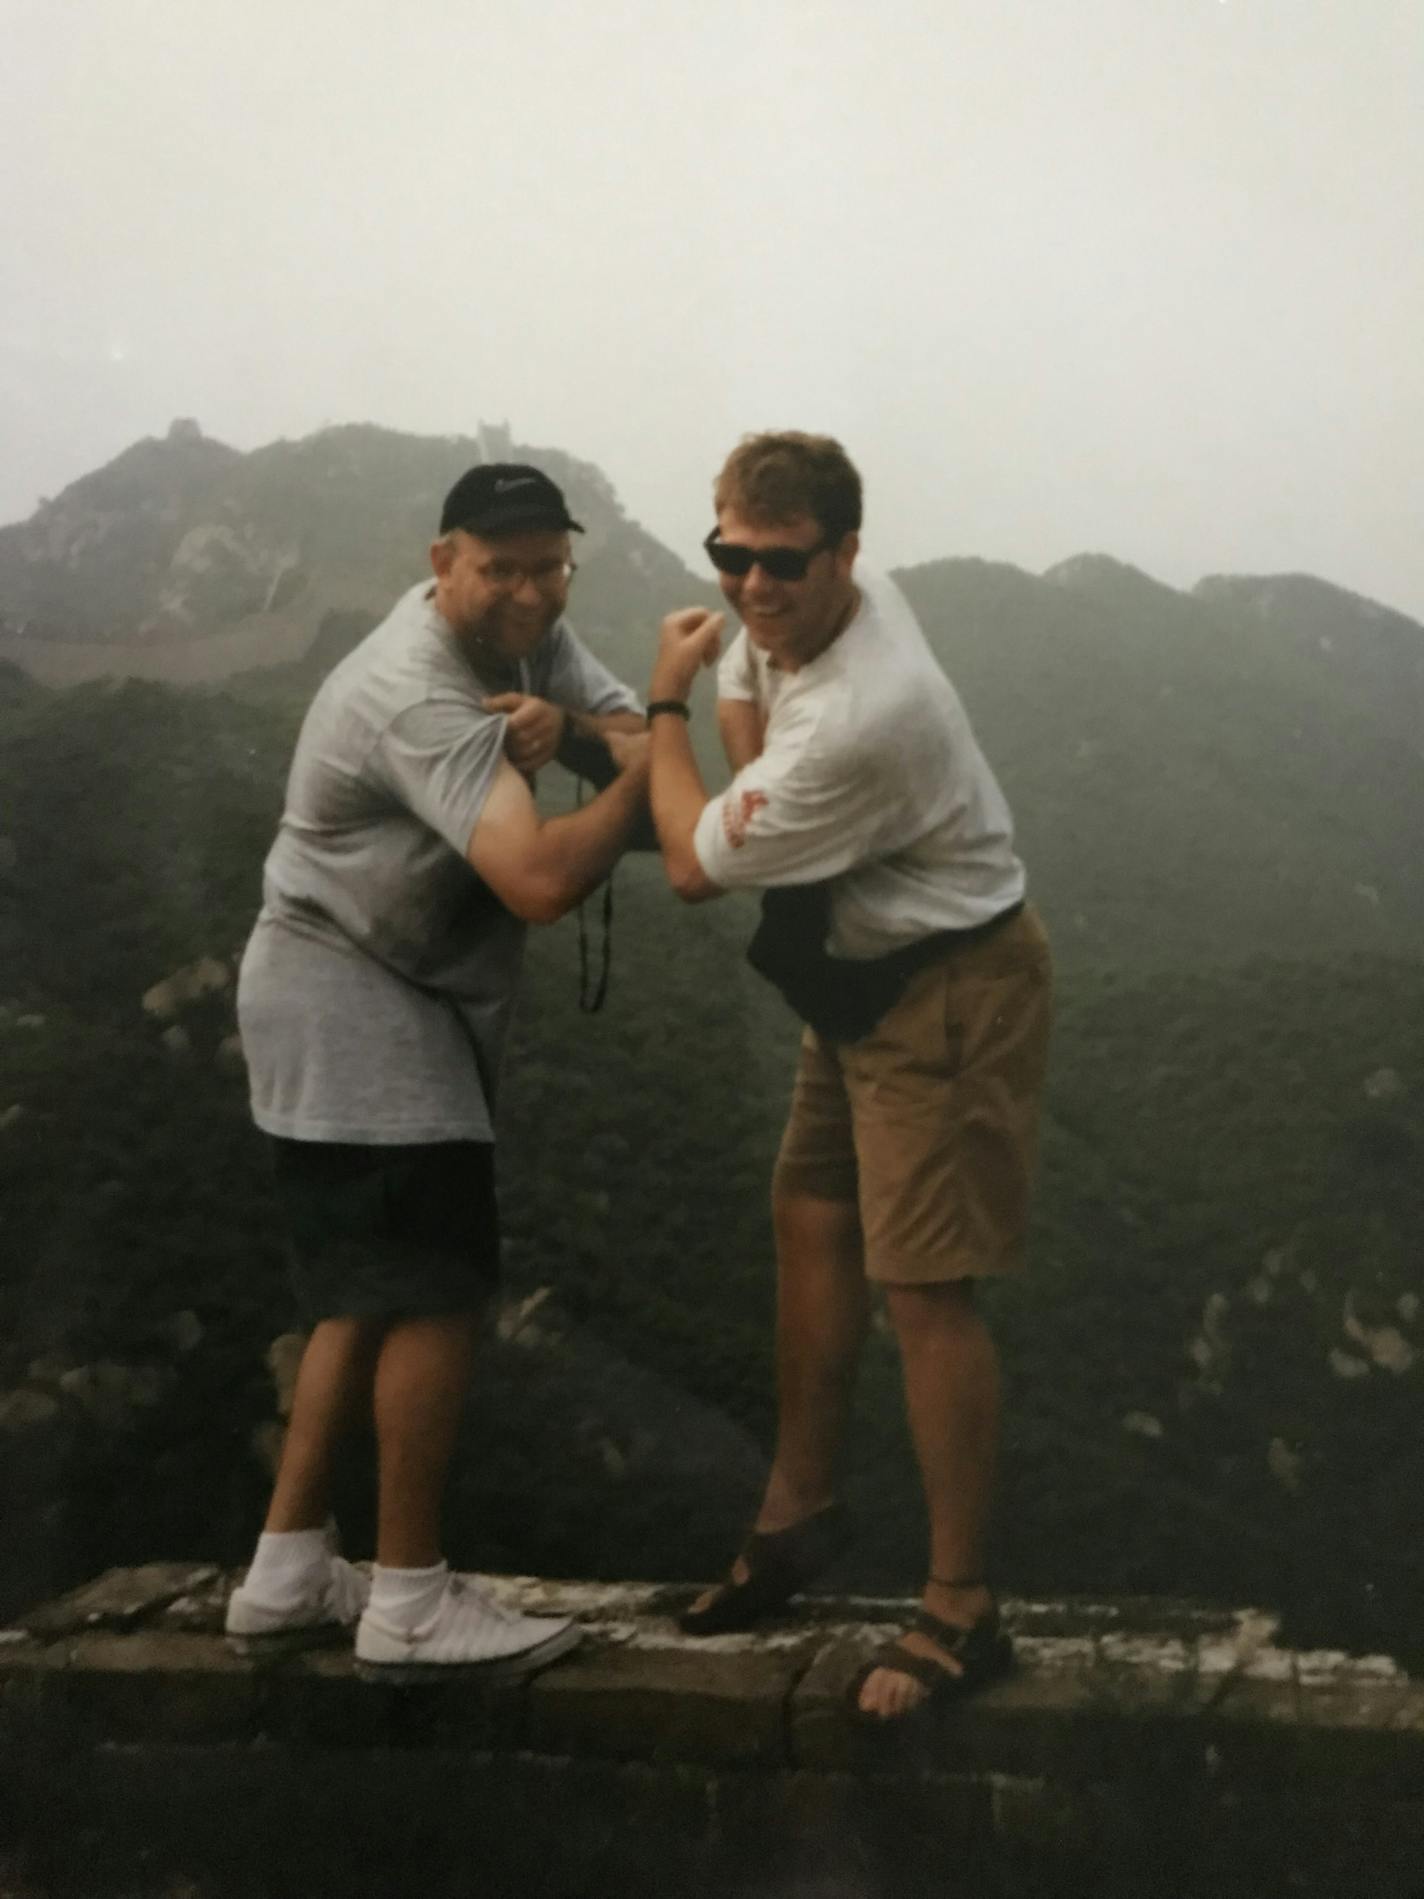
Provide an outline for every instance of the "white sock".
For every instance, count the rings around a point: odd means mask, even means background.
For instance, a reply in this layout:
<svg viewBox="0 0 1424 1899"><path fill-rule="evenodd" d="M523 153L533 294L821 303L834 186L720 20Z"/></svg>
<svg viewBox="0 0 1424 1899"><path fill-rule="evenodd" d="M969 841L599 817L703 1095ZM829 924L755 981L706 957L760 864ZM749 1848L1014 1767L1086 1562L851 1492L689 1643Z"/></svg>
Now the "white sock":
<svg viewBox="0 0 1424 1899"><path fill-rule="evenodd" d="M370 1607L382 1620L406 1631L415 1629L433 1614L443 1595L449 1576L448 1563L443 1560L433 1566L407 1569L387 1567L377 1564L373 1565Z"/></svg>
<svg viewBox="0 0 1424 1899"><path fill-rule="evenodd" d="M333 1551L329 1527L289 1532L264 1532L260 1535L245 1584L264 1600L279 1602L298 1599L310 1592L314 1583L324 1579L329 1568Z"/></svg>

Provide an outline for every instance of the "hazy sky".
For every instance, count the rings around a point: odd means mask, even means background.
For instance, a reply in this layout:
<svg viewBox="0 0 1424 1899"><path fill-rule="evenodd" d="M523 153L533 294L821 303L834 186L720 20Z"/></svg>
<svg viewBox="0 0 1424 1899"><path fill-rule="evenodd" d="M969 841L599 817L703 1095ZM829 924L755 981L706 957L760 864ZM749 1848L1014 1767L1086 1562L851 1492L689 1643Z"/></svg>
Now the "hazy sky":
<svg viewBox="0 0 1424 1899"><path fill-rule="evenodd" d="M1178 585L1211 571L1311 570L1424 617L1424 13L1422 0L725 0L677 9L666 0L403 0L0 0L0 519L8 520L178 414L240 448L354 419L430 433L469 432L482 417L600 464L633 514L690 560L710 519L709 476L739 433L792 425L839 433L868 478L867 548L887 564L969 552L1041 567L1080 550L1106 550Z"/></svg>

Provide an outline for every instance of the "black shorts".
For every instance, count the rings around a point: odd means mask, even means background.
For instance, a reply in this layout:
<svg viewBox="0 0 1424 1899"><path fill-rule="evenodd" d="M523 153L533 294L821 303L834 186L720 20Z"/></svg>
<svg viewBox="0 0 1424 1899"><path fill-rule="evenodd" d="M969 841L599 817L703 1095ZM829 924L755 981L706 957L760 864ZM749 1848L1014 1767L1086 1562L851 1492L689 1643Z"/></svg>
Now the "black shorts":
<svg viewBox="0 0 1424 1899"><path fill-rule="evenodd" d="M476 1311L500 1285L500 1236L492 1143L470 1141L388 1146L299 1141L271 1136L276 1181L286 1223L292 1285L307 1325L335 1317L414 1317Z"/></svg>

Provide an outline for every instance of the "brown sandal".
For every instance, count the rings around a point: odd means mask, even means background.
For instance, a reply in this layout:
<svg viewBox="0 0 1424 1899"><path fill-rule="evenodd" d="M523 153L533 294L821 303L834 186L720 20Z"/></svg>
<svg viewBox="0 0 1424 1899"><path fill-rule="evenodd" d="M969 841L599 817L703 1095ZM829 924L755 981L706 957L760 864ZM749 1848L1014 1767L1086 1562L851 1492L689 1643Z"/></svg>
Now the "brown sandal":
<svg viewBox="0 0 1424 1899"><path fill-rule="evenodd" d="M850 1521L844 1505L837 1501L785 1529L773 1532L750 1532L740 1554L749 1574L744 1582L730 1578L719 1586L704 1608L687 1610L678 1618L682 1632L700 1637L743 1630L783 1607L785 1603L831 1563L850 1540Z"/></svg>
<svg viewBox="0 0 1424 1899"><path fill-rule="evenodd" d="M959 1663L959 1673L945 1667L937 1660L905 1648L903 1636L879 1648L856 1674L846 1692L851 1711L861 1721L878 1725L910 1718L936 1703L947 1703L968 1697L1009 1672L1013 1663L1013 1644L1001 1625L997 1605L976 1623L968 1627L947 1622L922 1607L916 1614L910 1627L934 1642L944 1655ZM860 1709L859 1696L870 1675L882 1667L906 1675L928 1691L924 1700L902 1717L884 1716Z"/></svg>

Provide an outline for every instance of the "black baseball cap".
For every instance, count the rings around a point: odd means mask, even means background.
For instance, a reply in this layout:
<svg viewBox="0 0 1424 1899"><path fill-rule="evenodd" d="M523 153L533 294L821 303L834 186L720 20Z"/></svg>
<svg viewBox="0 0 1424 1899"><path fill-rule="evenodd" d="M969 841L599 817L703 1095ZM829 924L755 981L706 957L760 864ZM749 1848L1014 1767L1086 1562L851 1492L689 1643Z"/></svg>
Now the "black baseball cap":
<svg viewBox="0 0 1424 1899"><path fill-rule="evenodd" d="M528 464L492 463L471 468L457 481L445 499L440 518L440 534L461 530L481 535L508 533L529 529L585 530L569 513L563 493L548 476Z"/></svg>

